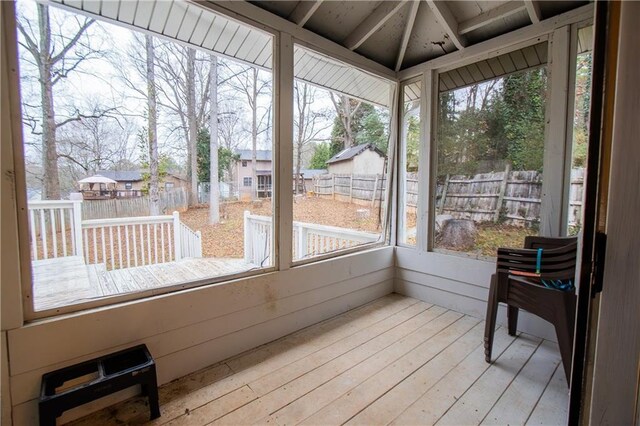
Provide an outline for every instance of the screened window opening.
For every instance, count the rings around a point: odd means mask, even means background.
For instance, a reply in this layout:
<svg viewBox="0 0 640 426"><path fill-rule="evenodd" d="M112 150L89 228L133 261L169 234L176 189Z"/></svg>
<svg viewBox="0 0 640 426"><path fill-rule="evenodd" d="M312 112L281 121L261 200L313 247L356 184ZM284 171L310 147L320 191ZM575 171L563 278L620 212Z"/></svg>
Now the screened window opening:
<svg viewBox="0 0 640 426"><path fill-rule="evenodd" d="M293 174L293 261L299 261L363 245L385 241L384 227L390 119L389 108L392 86L389 82L297 45L294 49L294 95Z"/></svg>
<svg viewBox="0 0 640 426"><path fill-rule="evenodd" d="M34 312L54 310L114 296L138 294L142 297L272 266L272 183L273 110L272 35L183 1L67 2L62 10L53 3L19 0L16 5L20 64L25 164L27 179L29 237L33 278L31 292ZM41 53L52 55L51 68L42 67ZM48 44L50 52L39 51Z"/></svg>
<svg viewBox="0 0 640 426"><path fill-rule="evenodd" d="M420 151L421 147L420 114L421 80L403 86L403 102L401 110L402 125L401 129L402 165L402 187L400 207L400 230L399 243L410 246L416 246L417 226L418 192L420 188L418 176Z"/></svg>
<svg viewBox="0 0 640 426"><path fill-rule="evenodd" d="M525 236L538 234L540 224L541 196L545 139L545 109L547 94L547 66L539 64L546 62L546 50L539 45L529 48L530 56L508 54L475 67L481 72L474 72L473 66L450 72L441 80L437 112L437 128L436 199L432 233L434 249L493 258L498 247L521 247ZM517 69L519 63L524 70L517 72L507 72L510 68ZM498 78L485 78L490 72ZM485 64L491 68L482 69Z"/></svg>

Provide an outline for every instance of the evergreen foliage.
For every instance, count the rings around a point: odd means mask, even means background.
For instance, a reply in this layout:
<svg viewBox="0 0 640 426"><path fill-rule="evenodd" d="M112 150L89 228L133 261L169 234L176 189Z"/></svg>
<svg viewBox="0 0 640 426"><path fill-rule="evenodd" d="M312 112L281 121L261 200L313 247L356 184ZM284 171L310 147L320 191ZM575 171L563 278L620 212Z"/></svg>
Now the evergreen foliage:
<svg viewBox="0 0 640 426"><path fill-rule="evenodd" d="M210 182L210 138L209 129L203 128L198 131L197 138L197 153L198 175L198 182ZM239 156L229 149L219 145L218 152L218 176L219 180L223 180L225 171L230 173L233 163L239 159Z"/></svg>

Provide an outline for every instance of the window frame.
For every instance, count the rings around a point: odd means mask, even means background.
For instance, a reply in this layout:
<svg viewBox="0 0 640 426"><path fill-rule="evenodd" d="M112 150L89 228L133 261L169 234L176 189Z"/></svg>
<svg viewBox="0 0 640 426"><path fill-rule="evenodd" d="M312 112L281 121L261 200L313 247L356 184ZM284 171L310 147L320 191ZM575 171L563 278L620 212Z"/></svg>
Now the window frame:
<svg viewBox="0 0 640 426"><path fill-rule="evenodd" d="M308 258L293 260L293 200L292 191L285 188L279 188L290 195L289 207L290 220L289 233L281 236L281 242L286 239L291 245L287 248L281 246L281 256L286 251L290 267L296 267L327 260L385 246L394 245L397 229L396 198L395 181L399 142L398 133L398 104L400 85L399 80L393 80L351 62L344 61L342 57L334 57L329 53L298 38L292 38L291 55L293 60L293 46L298 45L313 52L330 57L331 60L339 62L363 72L370 74L389 83L389 113L391 118L389 125L389 144L387 156L385 175L386 176L385 199L380 201L385 205L385 213L382 220L382 228L379 240L332 252L317 255ZM291 113L290 148L290 152L288 160L291 172L286 175L290 181L289 188L294 188L293 176L295 172L293 165L293 109L295 108L293 98L293 87L295 76L291 81ZM394 108L396 112L396 119L392 120ZM291 71L293 77L294 71L292 66Z"/></svg>
<svg viewBox="0 0 640 426"><path fill-rule="evenodd" d="M29 321L55 317L60 315L84 311L101 307L110 308L129 301L141 302L155 296L271 273L279 269L279 254L277 249L280 237L278 231L280 224L279 194L275 191L272 201L272 261L270 266L221 276L212 277L135 292L102 297L94 300L36 311L33 304L33 285L29 239L30 233L28 221L24 153L23 147L24 141L21 119L16 118L22 115L20 88L20 78L16 13L15 6L11 6L7 27L1 31L10 36L6 38L10 88L10 101L14 115L11 119L12 134L13 166L17 177L15 181L16 201L18 212L18 247L20 259L20 292L22 296L22 320ZM197 6L263 32L270 37L273 55L271 72L273 92L271 103L275 112L272 129L273 152L278 152L279 146L277 136L281 124L277 122L279 103L286 102L275 95L279 92L280 56L281 39L288 35L242 16L236 16L211 4L198 4ZM124 26L130 30L198 49L202 48L130 25ZM61 5L53 6L81 16L94 16L81 10ZM280 179L276 160L274 164L274 183ZM114 25L125 25L119 23L108 21Z"/></svg>

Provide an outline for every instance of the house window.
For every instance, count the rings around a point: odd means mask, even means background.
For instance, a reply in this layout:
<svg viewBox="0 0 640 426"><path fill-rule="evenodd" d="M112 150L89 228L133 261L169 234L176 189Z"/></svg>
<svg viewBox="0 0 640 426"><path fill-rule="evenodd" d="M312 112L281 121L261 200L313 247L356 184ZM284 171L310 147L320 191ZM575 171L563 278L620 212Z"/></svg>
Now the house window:
<svg viewBox="0 0 640 426"><path fill-rule="evenodd" d="M151 35L163 30L150 28L158 23L124 22L126 16L138 15L137 2L119 2L116 15L99 8L92 13L105 15L94 25L86 25L91 18L80 9L89 3L77 2L59 9L55 2L44 4L32 0L17 1L16 22L25 31L17 31L23 122L36 127L31 131L25 128L23 141L15 141L24 152L25 166L32 178L27 184L28 192L40 191L44 201L29 201L28 229L20 231L29 241L33 281L28 295L27 317L31 319L132 298L131 292L143 297L188 286L193 281L212 283L248 273L258 274L272 268L275 238L272 234L273 203L263 202L259 213L245 215L255 195L231 190L220 180L230 174L237 157L233 149L248 150L257 145L270 155L273 138L273 38L264 28L257 29L191 3L178 0L161 11L168 15L157 22L182 23L175 28L175 42L167 32L161 38ZM236 108L256 115L255 141L234 135L232 140L221 140L216 165L209 151L210 140L198 147L195 168L187 157L190 136L175 131L176 116L162 112L151 118L147 88L152 87L146 66L148 56L155 65L156 100L158 105L179 105L191 87L196 94L196 110L209 111L208 84L213 67L217 67L219 91L230 94L229 100L219 99L220 118ZM132 177L123 181L125 190L132 190L137 178L143 181L148 202L132 203L125 199L106 200L104 194L93 204L101 213L80 221L90 204L69 201L69 194L78 190L78 180L87 178L81 164L130 165L130 169L118 172ZM57 52L49 74L39 66L40 35L50 38L50 52ZM219 197L240 198L236 205L221 212L226 214L224 230L213 223L221 210ZM140 288L121 281L133 269L152 279ZM210 119L198 118L198 140L210 138ZM53 105L56 132L43 132L48 105ZM188 34L215 35L225 43L206 38L190 48ZM237 114L237 127L252 129L250 114ZM75 270L73 286L52 270ZM79 105L76 115L93 117L85 120L69 119L69 105ZM90 179L95 191L108 181L98 173ZM48 161L42 146L55 148L57 161ZM265 174L276 173L262 159L262 152L257 158ZM199 220L202 209L185 207L194 203L208 209L206 221ZM173 173L188 173L182 180L162 181ZM52 89L41 93L40 78L48 79ZM198 19L182 19L186 9ZM146 110L147 114L133 115L131 110ZM51 22L46 28L39 28L40 22ZM114 99L131 99L124 105ZM149 152L158 152L157 158L150 158ZM102 278L114 285L103 286ZM151 7L147 13L161 12ZM251 187L251 177L243 182ZM179 266L188 260L189 268ZM230 43L237 48L226 51ZM53 210L49 200L57 201ZM186 74L191 66L196 72ZM212 200L211 192L220 196Z"/></svg>
<svg viewBox="0 0 640 426"><path fill-rule="evenodd" d="M388 105L393 86L392 83L296 44L294 50L294 75L301 77L294 82L293 191L298 195L314 192L315 197L294 197L292 258L295 263L321 256L326 257L354 247L383 243L386 235L385 225L387 178L387 159L390 115ZM316 179L306 180L301 177L314 174ZM344 123L350 123L350 131L345 131ZM340 140L338 144L321 141ZM317 69L323 69L322 76L317 73Z"/></svg>
<svg viewBox="0 0 640 426"><path fill-rule="evenodd" d="M242 160L242 167L247 167L247 160Z"/></svg>
<svg viewBox="0 0 640 426"><path fill-rule="evenodd" d="M244 177L243 180L243 186L247 187L251 187L252 185L252 177Z"/></svg>
<svg viewBox="0 0 640 426"><path fill-rule="evenodd" d="M548 78L545 55L533 56L541 62L534 67L521 71L488 79L466 67L440 74L437 110L435 180L435 202L433 206L431 235L434 250L484 257L494 257L498 247L522 247L525 236L538 234L540 226L545 142L545 107L547 100ZM468 71L472 79L475 74L481 80L471 85L456 77ZM524 56L513 56L514 61Z"/></svg>

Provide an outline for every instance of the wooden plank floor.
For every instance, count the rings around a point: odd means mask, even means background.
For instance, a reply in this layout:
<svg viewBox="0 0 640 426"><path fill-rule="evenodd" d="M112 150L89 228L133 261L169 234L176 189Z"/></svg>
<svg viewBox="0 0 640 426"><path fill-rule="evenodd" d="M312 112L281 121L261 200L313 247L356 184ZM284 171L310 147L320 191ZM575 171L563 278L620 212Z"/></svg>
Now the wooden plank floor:
<svg viewBox="0 0 640 426"><path fill-rule="evenodd" d="M197 258L182 259L178 261L120 269L107 270L104 264L85 265L82 256L69 256L42 260L32 261L34 292L34 303L36 311L74 304L102 297L169 286L187 281L232 274L249 270L255 266L245 263L243 259Z"/></svg>
<svg viewBox="0 0 640 426"><path fill-rule="evenodd" d="M134 398L74 422L75 425L164 424L178 425L245 424L352 424L452 424L565 424L568 391L556 343L525 335L510 338L504 329L497 329L493 353L497 359L491 365L484 362L483 340L484 322L478 319L394 293L369 304L257 348L160 387L161 418L148 423L148 409L143 398Z"/></svg>

